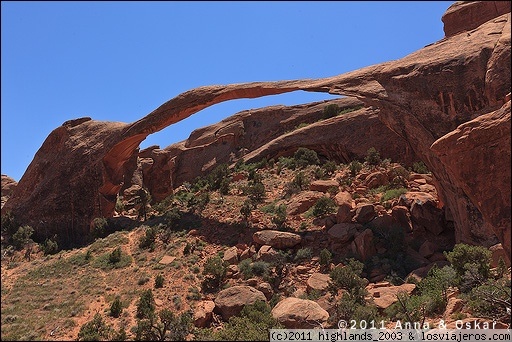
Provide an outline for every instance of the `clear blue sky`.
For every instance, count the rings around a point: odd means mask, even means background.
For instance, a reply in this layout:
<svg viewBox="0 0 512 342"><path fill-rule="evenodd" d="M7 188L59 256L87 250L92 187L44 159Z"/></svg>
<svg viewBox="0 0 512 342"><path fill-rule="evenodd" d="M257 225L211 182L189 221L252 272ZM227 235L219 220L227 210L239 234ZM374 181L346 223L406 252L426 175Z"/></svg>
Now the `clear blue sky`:
<svg viewBox="0 0 512 342"><path fill-rule="evenodd" d="M88 116L96 120L130 122L141 118L169 99L198 86L247 82L329 77L374 64L401 58L429 44L442 39L444 35L441 17L453 1L433 2L115 2L35 2L1 1L1 172L19 181L37 151L50 132L69 119ZM164 147L187 138L193 130L219 121L242 110L277 104L291 105L327 99L329 94L294 93L258 99L231 101L208 108L179 123L149 137L142 143L141 148L153 145Z"/></svg>

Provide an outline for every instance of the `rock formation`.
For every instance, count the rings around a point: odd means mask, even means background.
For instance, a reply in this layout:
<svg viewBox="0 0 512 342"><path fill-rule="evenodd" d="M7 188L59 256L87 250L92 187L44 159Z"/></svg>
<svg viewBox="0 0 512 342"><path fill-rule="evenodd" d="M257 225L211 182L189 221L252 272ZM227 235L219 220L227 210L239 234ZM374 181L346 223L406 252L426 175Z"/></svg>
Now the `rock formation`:
<svg viewBox="0 0 512 342"><path fill-rule="evenodd" d="M12 194L17 185L16 181L10 177L2 174L1 177L1 204L2 208L3 206L8 199Z"/></svg>
<svg viewBox="0 0 512 342"><path fill-rule="evenodd" d="M112 216L117 195L127 180L125 175L136 168L134 162L140 142L148 136L209 106L227 100L279 94L299 90L319 92L356 97L378 119L404 140L407 145L432 171L448 218L455 223L456 238L458 242L487 244L496 243L489 236L495 234L510 257L510 188L510 159L510 68L510 2L454 3L443 17L447 37L401 59L368 67L341 75L322 79L248 83L196 88L179 95L140 120L131 124L92 121L88 118L70 121L53 131L43 144L1 212L11 211L19 222L32 225L40 237L55 234L69 240L78 240L88 233L90 221L96 216ZM290 136L282 135L279 142L265 147L267 155L275 155L277 150L298 144ZM240 126L225 130L226 139L242 139ZM161 156L160 162L172 172L178 168ZM315 126L302 127L304 135L314 134ZM500 137L491 142L479 140L489 135ZM477 165L478 172L470 167L480 158ZM196 153L202 148L198 137ZM337 144L333 140L322 143L326 145ZM253 157L249 154L243 157L249 161ZM486 16L474 15L476 10ZM476 155L468 153L476 149Z"/></svg>

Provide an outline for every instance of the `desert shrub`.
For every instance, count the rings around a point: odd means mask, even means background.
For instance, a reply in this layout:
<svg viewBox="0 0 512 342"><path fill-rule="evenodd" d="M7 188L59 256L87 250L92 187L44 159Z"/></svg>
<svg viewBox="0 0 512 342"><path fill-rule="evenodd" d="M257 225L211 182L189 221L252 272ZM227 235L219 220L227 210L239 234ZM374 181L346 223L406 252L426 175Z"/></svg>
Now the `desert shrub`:
<svg viewBox="0 0 512 342"><path fill-rule="evenodd" d="M221 190L220 192L226 195L229 190L229 183L230 181L229 176L230 174L228 166L226 163L223 163L214 168L208 175L207 180L209 189L214 190Z"/></svg>
<svg viewBox="0 0 512 342"><path fill-rule="evenodd" d="M325 248L321 250L319 256L319 262L321 266L325 267L329 266L331 261L332 261L332 253L327 249Z"/></svg>
<svg viewBox="0 0 512 342"><path fill-rule="evenodd" d="M158 274L155 278L155 288L161 288L163 287L164 279L163 275L162 274Z"/></svg>
<svg viewBox="0 0 512 342"><path fill-rule="evenodd" d="M359 161L355 160L353 160L349 165L350 176L354 177L361 171L363 166L362 165Z"/></svg>
<svg viewBox="0 0 512 342"><path fill-rule="evenodd" d="M115 264L121 261L122 251L121 252L121 247L117 247L110 253L109 258L109 262L113 264Z"/></svg>
<svg viewBox="0 0 512 342"><path fill-rule="evenodd" d="M11 211L7 211L7 212L1 215L1 230L3 234L14 234L20 226L15 219L14 216Z"/></svg>
<svg viewBox="0 0 512 342"><path fill-rule="evenodd" d="M302 248L300 248L296 253L294 260L297 261L301 261L311 259L312 255L312 252L310 248L306 247Z"/></svg>
<svg viewBox="0 0 512 342"><path fill-rule="evenodd" d="M23 225L25 226L20 226L17 230L12 236L12 243L15 248L19 250L21 249L27 244L33 240L31 238L34 231L32 227L28 225Z"/></svg>
<svg viewBox="0 0 512 342"><path fill-rule="evenodd" d="M445 252L446 257L457 274L457 280L461 291L466 292L470 290L474 287L484 283L488 278L490 274L490 266L491 252L484 247L480 246L472 246L465 244L456 244L451 252Z"/></svg>
<svg viewBox="0 0 512 342"><path fill-rule="evenodd" d="M346 265L342 267L336 267L330 272L331 282L331 292L336 293L339 288L343 289L349 292L354 298L354 299L364 304L364 298L366 294L365 288L369 281L361 277L364 264L354 259L349 259Z"/></svg>
<svg viewBox="0 0 512 342"><path fill-rule="evenodd" d="M253 274L259 276L264 276L268 275L270 267L270 264L266 262L262 261L254 261L250 266Z"/></svg>
<svg viewBox="0 0 512 342"><path fill-rule="evenodd" d="M281 204L275 207L275 209L274 214L271 219L272 223L273 223L279 228L284 227L284 226L286 222L286 206L285 204Z"/></svg>
<svg viewBox="0 0 512 342"><path fill-rule="evenodd" d="M244 192L253 203L258 203L262 201L265 197L266 194L264 184L260 182L256 182L246 187Z"/></svg>
<svg viewBox="0 0 512 342"><path fill-rule="evenodd" d="M332 161L327 161L322 167L326 175L329 176L333 175L337 170L338 168L336 162Z"/></svg>
<svg viewBox="0 0 512 342"><path fill-rule="evenodd" d="M208 259L207 259L204 265L203 274L204 275L203 286L205 290L211 290L215 289L219 287L226 273L226 269L220 256L217 255Z"/></svg>
<svg viewBox="0 0 512 342"><path fill-rule="evenodd" d="M96 239L97 238L102 238L106 236L108 232L108 222L106 218L102 217L98 217L93 220L93 224L92 237Z"/></svg>
<svg viewBox="0 0 512 342"><path fill-rule="evenodd" d="M105 322L100 314L96 313L92 320L87 322L83 325L82 325L78 334L78 341L97 341L108 340L112 337L113 332L112 328Z"/></svg>
<svg viewBox="0 0 512 342"><path fill-rule="evenodd" d="M252 260L248 258L241 261L238 265L239 270L242 274L244 277L244 279L248 279L252 277L253 275L252 268L251 266Z"/></svg>
<svg viewBox="0 0 512 342"><path fill-rule="evenodd" d="M153 294L151 289L146 289L148 290L143 291L141 295L137 304L137 310L136 317L140 319L149 318L153 316L155 312L155 302Z"/></svg>
<svg viewBox="0 0 512 342"><path fill-rule="evenodd" d="M246 221L247 220L251 214L252 210L254 209L254 205L251 199L246 199L243 204L241 208L240 207L240 212Z"/></svg>
<svg viewBox="0 0 512 342"><path fill-rule="evenodd" d="M373 147L372 147L367 150L365 158L365 162L366 162L370 165L377 165L381 162L381 158L379 152Z"/></svg>
<svg viewBox="0 0 512 342"><path fill-rule="evenodd" d="M111 305L110 310L110 315L113 317L117 318L121 315L123 308L122 303L120 299L120 296L116 296L114 300Z"/></svg>
<svg viewBox="0 0 512 342"><path fill-rule="evenodd" d="M365 301L361 301L361 296L357 296L350 292L344 294L338 302L336 306L335 313L336 320L354 321L357 327L360 327L359 323L377 321L378 313L376 307L372 305L368 305Z"/></svg>
<svg viewBox="0 0 512 342"><path fill-rule="evenodd" d="M221 330L214 331L213 329L199 329L196 338L199 340L246 341L264 341L269 339L269 329L275 329L284 328L277 320L272 317L270 307L264 301L258 301L253 304L244 306L239 315L231 317Z"/></svg>
<svg viewBox="0 0 512 342"><path fill-rule="evenodd" d="M384 202L394 198L397 198L404 194L408 191L406 188L399 188L397 189L390 189L385 191L381 198L381 202Z"/></svg>
<svg viewBox="0 0 512 342"><path fill-rule="evenodd" d="M210 201L210 193L206 191L201 191L190 197L187 202L187 207L193 211L197 211L201 212L206 206ZM220 189L219 187L219 192L224 195L229 194L229 182L227 181L222 183Z"/></svg>
<svg viewBox="0 0 512 342"><path fill-rule="evenodd" d="M297 149L297 150L294 154L294 159L296 164L298 168L303 168L309 165L319 165L320 161L316 152L316 151L302 147Z"/></svg>
<svg viewBox="0 0 512 342"><path fill-rule="evenodd" d="M56 254L59 250L58 244L56 240L57 240L57 237L55 236L49 239L47 237L41 247L43 251L44 255L51 255Z"/></svg>
<svg viewBox="0 0 512 342"><path fill-rule="evenodd" d="M278 166L280 169L285 168L289 168L287 169L293 170L297 167L295 159L291 157L279 157L278 162Z"/></svg>
<svg viewBox="0 0 512 342"><path fill-rule="evenodd" d="M190 312L184 312L180 315L176 315L171 311L167 309L163 309L158 314L158 316L155 315L148 319L144 319L138 320L136 327L132 328L132 331L135 335L135 341L185 341L185 339L192 329L192 316Z"/></svg>
<svg viewBox="0 0 512 342"><path fill-rule="evenodd" d="M413 171L417 173L424 174L429 173L429 171L426 165L421 161L417 162L414 162L412 166Z"/></svg>
<svg viewBox="0 0 512 342"><path fill-rule="evenodd" d="M331 198L326 196L322 196L324 197L319 198L315 204L314 205L312 210L312 214L316 217L320 217L334 212L337 208L335 201Z"/></svg>
<svg viewBox="0 0 512 342"><path fill-rule="evenodd" d="M152 227L147 227L145 231L145 235L140 238L139 243L139 248L144 249L148 248L152 251L155 247L155 242L157 235L157 229Z"/></svg>
<svg viewBox="0 0 512 342"><path fill-rule="evenodd" d="M506 321L510 322L511 292L511 281L505 277L497 280L493 279L489 279L484 283L472 289L467 298L469 305L475 314L481 317L488 317L497 320Z"/></svg>
<svg viewBox="0 0 512 342"><path fill-rule="evenodd" d="M330 104L326 106L325 106L322 113L322 118L325 119L331 118L336 116L339 114L340 110L339 106L336 104Z"/></svg>
<svg viewBox="0 0 512 342"><path fill-rule="evenodd" d="M189 300L199 300L201 299L201 295L198 288L194 287L190 287L186 296L186 299Z"/></svg>

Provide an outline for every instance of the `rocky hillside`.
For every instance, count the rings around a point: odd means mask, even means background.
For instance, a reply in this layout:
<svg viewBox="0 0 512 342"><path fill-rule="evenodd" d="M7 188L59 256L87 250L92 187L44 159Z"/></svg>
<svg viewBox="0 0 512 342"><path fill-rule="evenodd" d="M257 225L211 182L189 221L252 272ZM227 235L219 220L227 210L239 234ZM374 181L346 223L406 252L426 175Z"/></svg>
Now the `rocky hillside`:
<svg viewBox="0 0 512 342"><path fill-rule="evenodd" d="M401 59L327 78L200 87L180 94L134 123L105 122L82 118L67 121L48 136L18 183L2 174L2 339L87 339L94 326L108 327L100 339L158 339L158 334L170 337L164 322L193 321L197 329L187 329L173 338L240 338L253 332L241 328L264 316L263 326L308 327L315 321L332 327L338 319L384 317L390 324L407 316L435 321L489 317L507 323L506 307L510 310L511 202L511 116L510 2L475 2L455 2L443 15L445 37ZM140 151L139 144L149 135L217 103L230 100L279 94L298 90L331 93L339 99L291 106L275 106L239 112L216 124L195 130L187 140L162 148L155 146ZM490 289L498 287L500 304L494 311L486 307ZM414 305L436 298L429 308ZM408 293L398 307L398 291ZM139 308L141 301L150 307Z"/></svg>
<svg viewBox="0 0 512 342"><path fill-rule="evenodd" d="M97 219L94 223L94 242L82 248L57 252L49 242L39 245L32 243L26 228L19 229L12 243L18 248L5 249L2 261L2 340L142 340L174 339L221 340L267 339L266 329L273 327L308 328L322 326L335 328L340 319L373 320L392 327L410 315L434 325L442 319L451 327L463 323L496 321L499 328L506 328L511 316L505 312L510 305L510 267L501 244L487 248L456 245L453 222L447 221L430 172L420 163L415 163L411 171L382 157L370 148L363 160L348 163L322 162L313 150L301 148L293 156L255 163L238 163L232 171L222 165L191 183L186 182L166 199L152 206L148 202L124 200L117 205L118 215L110 219ZM459 273L459 267L480 267L478 280ZM476 292L486 290L490 285L503 291L488 298ZM501 300L500 304L490 310L486 300ZM165 320L181 328L163 329ZM399 300L409 302L406 311L400 305Z"/></svg>

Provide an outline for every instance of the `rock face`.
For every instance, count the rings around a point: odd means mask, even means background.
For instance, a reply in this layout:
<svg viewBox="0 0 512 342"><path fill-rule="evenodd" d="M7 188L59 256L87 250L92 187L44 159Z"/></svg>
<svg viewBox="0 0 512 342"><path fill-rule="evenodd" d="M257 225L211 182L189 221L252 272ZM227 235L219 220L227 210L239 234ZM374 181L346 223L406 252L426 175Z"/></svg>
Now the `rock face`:
<svg viewBox="0 0 512 342"><path fill-rule="evenodd" d="M272 316L285 326L286 328L293 329L306 329L315 327L319 327L326 322L329 317L328 312L321 308L320 305L313 301L290 297L279 302L271 311Z"/></svg>
<svg viewBox="0 0 512 342"><path fill-rule="evenodd" d="M241 285L239 286L233 286L224 290L220 291L215 299L215 311L219 313L226 322L231 317L239 314L245 305L253 304L257 301L266 301L265 295L260 291L250 286Z"/></svg>
<svg viewBox="0 0 512 342"><path fill-rule="evenodd" d="M154 163L146 163L145 178L155 175L151 191L163 197L173 182L192 176L192 166L201 165L201 173L219 161L228 161L234 148L248 149L247 154L239 153L247 161L254 161L264 156L273 157L292 152L299 146L312 147L326 157L334 155L343 162L359 154L354 141L364 141L355 136L364 131L374 139L370 142L383 151L400 150L423 161L436 179L436 187L447 217L454 222L457 242L484 244L490 242L489 235L495 234L509 257L511 253L510 238L510 166L510 2L465 2L452 5L444 16L446 37L399 60L383 63L329 78L200 87L180 94L137 122L129 124L96 121L86 118L69 121L52 132L39 150L11 196L2 209L2 214L9 210L20 223L33 225L35 239L57 234L65 242L80 240L89 233L89 223L96 217L113 215L117 195L137 168L138 146L147 136L214 104L232 99L261 97L299 90L329 93L357 98L354 103L363 103L364 109L318 122L302 120L311 124L284 135L281 128L275 135L263 134L259 140L257 133L283 123L292 116L286 107L273 110L270 115L254 116L242 122L238 120L231 125L221 124L214 133L198 130L188 142L150 153ZM379 132L385 132L383 124L403 139L404 145L396 145L397 138L388 132L380 138ZM326 103L309 106L311 112L319 113ZM251 131L248 127L263 125L262 117L272 125ZM215 155L208 154L210 144L216 144ZM477 163L478 173L471 163Z"/></svg>
<svg viewBox="0 0 512 342"><path fill-rule="evenodd" d="M1 204L2 208L3 206L8 199L12 194L17 185L16 181L10 177L2 174L1 177Z"/></svg>

